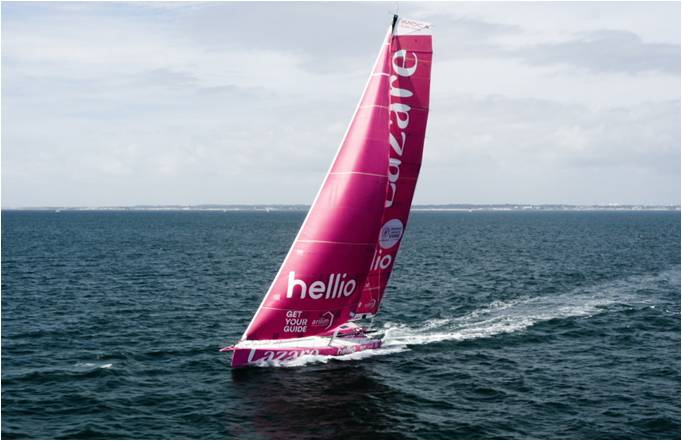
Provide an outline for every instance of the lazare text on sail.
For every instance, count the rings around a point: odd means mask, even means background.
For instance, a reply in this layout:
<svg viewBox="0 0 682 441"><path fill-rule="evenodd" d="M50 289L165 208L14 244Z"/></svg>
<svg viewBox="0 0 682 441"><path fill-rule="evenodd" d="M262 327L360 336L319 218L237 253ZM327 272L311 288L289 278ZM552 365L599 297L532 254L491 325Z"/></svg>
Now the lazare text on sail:
<svg viewBox="0 0 682 441"><path fill-rule="evenodd" d="M385 208L392 207L397 191L397 182L399 178L401 161L399 158L402 157L406 139L406 130L410 123L409 114L411 107L407 104L396 102L389 102L389 110L392 117L389 121L389 142L391 149L389 158L388 177L390 190L385 203ZM392 61L392 68L396 75L391 75L389 79L390 93L390 97L408 98L414 95L412 91L394 86L396 80L398 80L398 76L405 77L410 77L416 72L418 65L418 59L415 52L409 53L405 50L398 50L393 54ZM396 137L396 134L400 139L400 143Z"/></svg>
<svg viewBox="0 0 682 441"><path fill-rule="evenodd" d="M416 73L419 64L419 60L415 52L410 52L403 50L398 50L393 54L391 62L393 73L389 78L389 143L391 147L389 151L388 182L389 187L385 204L385 208L392 207L397 193L400 174L401 159L403 155L407 136L406 132L410 122L410 112L412 108L408 103L396 102L396 98L409 98L414 95L413 91L396 86L397 77L409 78ZM394 218L387 221L382 228L379 242L381 249L376 250L369 270L386 269L393 263L394 254L388 251L385 255L382 251L393 247L399 240L402 235L404 226L400 219ZM386 240L385 235L390 236L390 240Z"/></svg>

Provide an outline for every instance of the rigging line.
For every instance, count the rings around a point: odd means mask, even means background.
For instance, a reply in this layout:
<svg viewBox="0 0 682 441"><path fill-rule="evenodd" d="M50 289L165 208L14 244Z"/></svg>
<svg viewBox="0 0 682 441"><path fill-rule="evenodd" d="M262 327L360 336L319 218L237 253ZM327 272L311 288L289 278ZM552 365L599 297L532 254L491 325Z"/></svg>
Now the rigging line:
<svg viewBox="0 0 682 441"><path fill-rule="evenodd" d="M377 177L386 178L389 176L385 174L383 174L366 172L358 171L342 171L338 172L330 172L330 174L337 175L360 175Z"/></svg>
<svg viewBox="0 0 682 441"><path fill-rule="evenodd" d="M319 243L334 244L343 245L364 246L375 246L375 243L352 242L330 241L326 240L306 239L298 239L297 242L308 243Z"/></svg>

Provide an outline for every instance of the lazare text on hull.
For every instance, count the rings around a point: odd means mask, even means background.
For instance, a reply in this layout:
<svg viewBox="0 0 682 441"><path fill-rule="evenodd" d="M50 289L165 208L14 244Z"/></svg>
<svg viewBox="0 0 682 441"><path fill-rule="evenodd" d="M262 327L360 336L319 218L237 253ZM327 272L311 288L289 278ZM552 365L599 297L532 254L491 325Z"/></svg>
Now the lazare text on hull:
<svg viewBox="0 0 682 441"><path fill-rule="evenodd" d="M289 251L260 305L239 342L220 351L232 353L232 367L273 364L307 355L335 356L379 348L382 342L356 323L361 319L374 317L378 312L407 223L421 163L428 115L432 52L431 24L394 16L353 116L329 170Z"/></svg>

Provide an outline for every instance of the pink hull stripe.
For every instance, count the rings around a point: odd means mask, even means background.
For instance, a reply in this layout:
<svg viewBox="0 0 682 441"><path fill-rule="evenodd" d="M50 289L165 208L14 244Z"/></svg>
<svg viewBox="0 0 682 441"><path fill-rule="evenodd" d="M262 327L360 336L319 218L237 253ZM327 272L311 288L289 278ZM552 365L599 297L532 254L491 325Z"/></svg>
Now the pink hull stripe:
<svg viewBox="0 0 682 441"><path fill-rule="evenodd" d="M235 368L246 367L252 365L266 365L269 363L284 363L292 361L303 356L321 356L325 357L334 356L340 356L371 349L378 349L381 345L381 340L370 340L365 343L340 347L336 346L323 346L316 348L305 347L273 348L252 348L236 349L233 351L231 367Z"/></svg>

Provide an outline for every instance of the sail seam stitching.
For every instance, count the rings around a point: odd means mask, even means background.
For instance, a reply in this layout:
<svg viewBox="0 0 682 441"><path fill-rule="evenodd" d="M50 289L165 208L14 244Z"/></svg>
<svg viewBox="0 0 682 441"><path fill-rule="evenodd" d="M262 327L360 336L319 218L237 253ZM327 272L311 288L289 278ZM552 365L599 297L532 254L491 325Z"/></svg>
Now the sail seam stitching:
<svg viewBox="0 0 682 441"><path fill-rule="evenodd" d="M385 174L381 174L364 172L352 171L349 171L345 172L331 172L330 175L346 175L351 174L364 175L384 178L389 177Z"/></svg>
<svg viewBox="0 0 682 441"><path fill-rule="evenodd" d="M269 306L263 306L262 309L280 310L285 311L290 310L290 308L280 308ZM328 308L324 308L320 309L305 309L308 311L326 311L330 309ZM313 335L306 337L302 337L305 338L309 338L319 337L319 335ZM260 341L258 340L251 340L254 341Z"/></svg>
<svg viewBox="0 0 682 441"><path fill-rule="evenodd" d="M370 104L368 105L364 105L359 107L363 109L366 108L377 108L388 109L388 106L384 106L376 104Z"/></svg>
<svg viewBox="0 0 682 441"><path fill-rule="evenodd" d="M376 244L372 243L358 243L350 242L328 241L322 240L306 239L300 239L296 241L298 242L311 243L321 243L334 244L345 245L366 246L373 246Z"/></svg>

